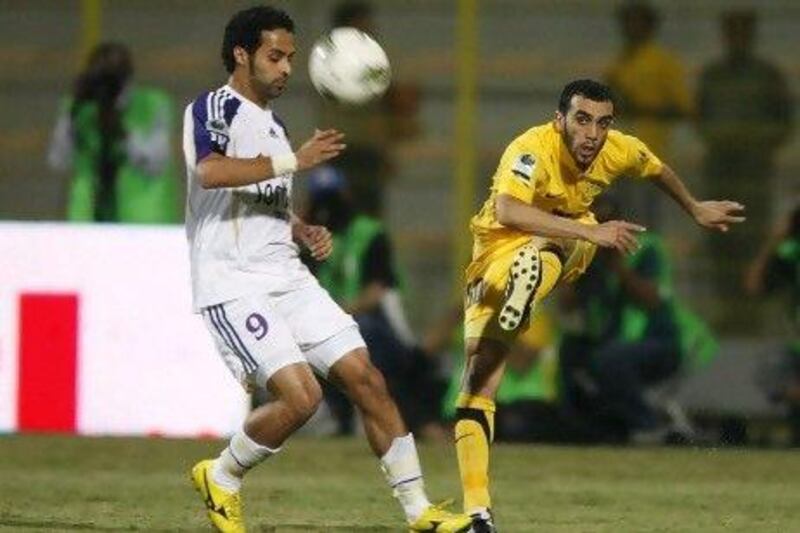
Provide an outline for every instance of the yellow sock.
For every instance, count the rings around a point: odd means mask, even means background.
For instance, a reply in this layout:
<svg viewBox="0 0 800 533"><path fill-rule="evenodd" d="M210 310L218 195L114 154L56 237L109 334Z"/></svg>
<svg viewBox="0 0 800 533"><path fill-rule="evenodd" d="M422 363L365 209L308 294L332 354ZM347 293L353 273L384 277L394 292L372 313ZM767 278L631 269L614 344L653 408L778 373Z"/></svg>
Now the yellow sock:
<svg viewBox="0 0 800 533"><path fill-rule="evenodd" d="M489 452L494 433L494 422L495 402L488 398L461 393L456 403L455 442L464 497L464 508L468 513L478 508L489 508L491 504L489 493Z"/></svg>

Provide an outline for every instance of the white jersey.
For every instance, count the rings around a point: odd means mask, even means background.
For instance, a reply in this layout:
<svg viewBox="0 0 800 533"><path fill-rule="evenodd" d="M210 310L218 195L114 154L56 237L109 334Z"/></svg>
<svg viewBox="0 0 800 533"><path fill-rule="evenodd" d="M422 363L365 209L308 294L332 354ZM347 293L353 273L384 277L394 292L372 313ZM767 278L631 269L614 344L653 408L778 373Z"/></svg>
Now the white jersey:
<svg viewBox="0 0 800 533"><path fill-rule="evenodd" d="M316 282L298 258L298 247L292 238L290 225L292 178L289 174L238 188L203 189L197 174L197 162L213 152L233 158L254 158L260 155L270 157L292 151L285 127L269 108L263 109L226 85L220 89L202 94L186 108L184 116L183 147L186 162L188 186L186 213L186 228L190 249L193 301L195 310L248 295L289 290Z"/></svg>

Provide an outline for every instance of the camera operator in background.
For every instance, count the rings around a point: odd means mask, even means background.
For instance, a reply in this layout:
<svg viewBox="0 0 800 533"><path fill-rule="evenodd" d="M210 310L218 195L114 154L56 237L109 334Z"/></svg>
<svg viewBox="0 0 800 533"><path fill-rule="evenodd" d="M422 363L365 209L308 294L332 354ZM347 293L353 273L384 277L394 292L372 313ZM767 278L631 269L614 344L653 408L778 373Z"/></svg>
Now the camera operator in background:
<svg viewBox="0 0 800 533"><path fill-rule="evenodd" d="M582 419L597 421L594 429L600 439L609 441L656 442L671 438L690 438L676 433L684 430L672 426L646 397L647 390L676 376L688 365L705 363L716 353L716 343L703 322L677 302L673 294L669 257L659 236L650 232L639 235L639 249L627 258L614 250L601 250L583 278L578 281L573 291L565 289L567 306L577 307L581 328L564 335L560 353L564 399L568 411ZM598 221L611 220L621 216L617 204L608 196L595 202Z"/></svg>
<svg viewBox="0 0 800 533"><path fill-rule="evenodd" d="M76 79L72 95L63 102L53 133L48 158L51 168L63 172L72 171L67 203L67 220L83 222L163 223L178 222L181 214L172 164L171 139L173 124L173 105L169 96L161 90L133 85L134 70L130 50L123 44L110 42L98 45L91 53L85 69Z"/></svg>
<svg viewBox="0 0 800 533"><path fill-rule="evenodd" d="M326 226L333 234L333 252L327 260L311 266L320 283L343 308L354 317L370 350L373 362L382 372L407 424L423 438L443 438L444 431L440 424L439 405L446 386L440 379L434 356L420 348L409 325L402 301L402 283L387 229L379 218L361 211L354 202L349 182L341 171L333 166L326 165L314 170L308 178L309 208L307 219L312 223ZM339 434L350 434L353 430L353 408L348 399L333 387L324 387L327 402L337 420Z"/></svg>

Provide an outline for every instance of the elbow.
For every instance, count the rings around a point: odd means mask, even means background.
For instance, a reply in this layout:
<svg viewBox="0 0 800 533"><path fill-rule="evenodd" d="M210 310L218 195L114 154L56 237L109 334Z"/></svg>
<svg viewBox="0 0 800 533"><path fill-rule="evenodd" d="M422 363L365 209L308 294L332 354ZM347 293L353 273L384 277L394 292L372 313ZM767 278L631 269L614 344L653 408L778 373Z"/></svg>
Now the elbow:
<svg viewBox="0 0 800 533"><path fill-rule="evenodd" d="M206 164L201 163L197 168L197 172L201 188L205 190L215 189L223 186L219 176Z"/></svg>
<svg viewBox="0 0 800 533"><path fill-rule="evenodd" d="M495 213L497 221L504 226L509 226L513 225L511 200L503 195L499 195L495 201Z"/></svg>
<svg viewBox="0 0 800 533"><path fill-rule="evenodd" d="M742 281L742 287L746 295L750 297L759 297L764 295L766 291L765 288L765 284L763 278L757 273L751 272L747 272Z"/></svg>
<svg viewBox="0 0 800 533"><path fill-rule="evenodd" d="M219 188L219 184L201 176L200 183L202 189L206 190L210 190L214 189Z"/></svg>
<svg viewBox="0 0 800 533"><path fill-rule="evenodd" d="M645 297L641 303L641 307L642 307L649 312L653 312L657 310L662 304L662 299L658 296L648 296L650 297Z"/></svg>
<svg viewBox="0 0 800 533"><path fill-rule="evenodd" d="M647 310L652 312L659 308L664 302L664 298L656 285L648 284L650 286L645 286L639 297L641 305Z"/></svg>

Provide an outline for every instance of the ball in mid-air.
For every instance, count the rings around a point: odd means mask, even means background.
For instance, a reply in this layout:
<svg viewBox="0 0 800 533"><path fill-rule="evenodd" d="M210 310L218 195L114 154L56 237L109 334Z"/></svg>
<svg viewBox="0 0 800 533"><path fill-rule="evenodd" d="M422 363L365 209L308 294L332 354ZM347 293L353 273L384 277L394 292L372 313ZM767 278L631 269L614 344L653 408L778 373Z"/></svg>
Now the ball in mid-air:
<svg viewBox="0 0 800 533"><path fill-rule="evenodd" d="M349 104L356 105L365 103L382 95L388 87L391 79L391 71L388 57L380 45L371 37L358 29L350 27L338 27L319 39L313 46L309 59L309 72L311 81L318 92L324 96Z"/></svg>

